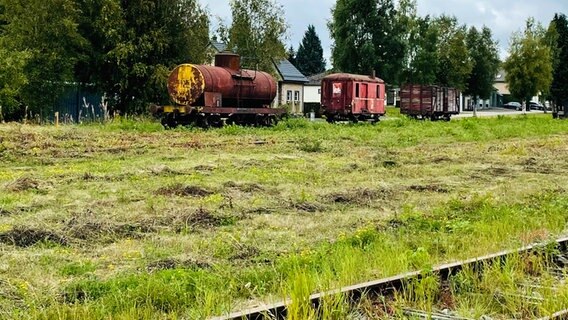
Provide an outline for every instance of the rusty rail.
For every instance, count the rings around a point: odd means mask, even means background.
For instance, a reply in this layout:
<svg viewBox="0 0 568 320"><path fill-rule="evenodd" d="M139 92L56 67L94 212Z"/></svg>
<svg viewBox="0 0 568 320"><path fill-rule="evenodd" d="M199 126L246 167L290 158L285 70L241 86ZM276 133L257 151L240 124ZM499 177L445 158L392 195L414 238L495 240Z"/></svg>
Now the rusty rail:
<svg viewBox="0 0 568 320"><path fill-rule="evenodd" d="M421 271L414 271L405 273L390 277L368 282L358 284L334 290L313 294L309 298L313 307L317 309L323 297L339 294L345 295L352 301L357 301L363 294L374 293L372 294L388 295L400 290L406 281L413 279L420 279L423 275ZM458 272L467 266L477 269L483 266L484 264L502 260L513 254L522 254L529 253L543 246L543 243L536 243L518 249L508 250L471 259L451 263L443 264L433 268L432 272L439 275L442 279L446 279L450 276ZM282 301L276 303L216 317L210 320L252 320L285 319L287 312L287 307L288 303ZM556 240L557 246L563 252L568 251L568 237L564 237ZM568 319L568 310L564 310L542 319Z"/></svg>

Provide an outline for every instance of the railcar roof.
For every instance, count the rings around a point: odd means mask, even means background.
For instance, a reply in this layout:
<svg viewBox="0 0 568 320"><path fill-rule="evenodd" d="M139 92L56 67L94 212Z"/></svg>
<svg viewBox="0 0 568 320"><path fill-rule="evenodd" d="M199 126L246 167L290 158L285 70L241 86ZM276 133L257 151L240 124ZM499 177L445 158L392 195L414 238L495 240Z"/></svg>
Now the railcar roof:
<svg viewBox="0 0 568 320"><path fill-rule="evenodd" d="M377 83L383 83L385 82L381 79L377 77L373 78L371 76L365 75L354 74L344 73L334 73L336 74L331 74L323 78L323 80L346 80L361 81Z"/></svg>

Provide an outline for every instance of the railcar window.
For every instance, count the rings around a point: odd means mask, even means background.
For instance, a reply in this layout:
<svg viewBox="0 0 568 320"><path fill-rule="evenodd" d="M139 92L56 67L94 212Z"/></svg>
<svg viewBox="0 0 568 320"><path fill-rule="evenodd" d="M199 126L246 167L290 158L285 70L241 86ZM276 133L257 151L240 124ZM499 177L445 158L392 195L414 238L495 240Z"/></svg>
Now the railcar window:
<svg viewBox="0 0 568 320"><path fill-rule="evenodd" d="M359 95L359 83L357 83L355 89L355 97L357 97L358 99Z"/></svg>
<svg viewBox="0 0 568 320"><path fill-rule="evenodd" d="M376 97L377 99L380 98L380 85L377 85L376 88Z"/></svg>

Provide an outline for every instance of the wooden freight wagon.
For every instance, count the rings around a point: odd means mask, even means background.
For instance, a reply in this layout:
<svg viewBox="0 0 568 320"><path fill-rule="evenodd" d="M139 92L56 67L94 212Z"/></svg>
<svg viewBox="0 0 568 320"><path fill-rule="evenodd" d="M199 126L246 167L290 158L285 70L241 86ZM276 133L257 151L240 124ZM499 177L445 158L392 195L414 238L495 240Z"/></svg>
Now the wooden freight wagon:
<svg viewBox="0 0 568 320"><path fill-rule="evenodd" d="M415 118L436 120L443 119L449 121L452 115L459 114L459 91L454 88L443 87L430 85L424 85L408 84L401 87L400 100L401 98L400 110L401 114L405 114Z"/></svg>

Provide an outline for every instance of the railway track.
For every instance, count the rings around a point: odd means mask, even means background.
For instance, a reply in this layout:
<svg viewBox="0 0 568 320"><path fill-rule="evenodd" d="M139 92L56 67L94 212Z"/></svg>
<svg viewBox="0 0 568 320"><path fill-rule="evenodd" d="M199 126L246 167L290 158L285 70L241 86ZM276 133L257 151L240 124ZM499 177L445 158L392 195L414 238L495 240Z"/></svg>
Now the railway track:
<svg viewBox="0 0 568 320"><path fill-rule="evenodd" d="M463 295L478 298L482 293L476 293L474 286L464 287L463 283L456 287L454 280L468 273L470 280L474 278L482 282L485 274L508 268L516 262L526 273L522 281L513 281L513 291L503 292L496 291L491 293L490 302L498 304L513 300L519 303L523 310L535 310L530 316L510 310L514 315L493 314L481 316L484 320L495 319L568 319L568 245L568 237L564 237L551 244L535 244L513 250L508 250L463 261L440 265L427 272L416 271L325 292L314 294L309 297L311 307L318 312L325 298L341 295L345 301L349 301L353 311L350 315L350 319L407 318L413 319L456 320L465 320L474 319L460 316L452 303L433 303L444 308L420 308L421 304L417 301L416 284L420 284L425 278L435 279L438 284L437 292L432 294L430 298L445 300L451 300L456 298L442 292L468 291ZM289 303L279 302L273 304L216 317L211 320L254 320L287 319ZM537 317L533 314L538 314L550 298L567 300L562 309L557 309L553 312L546 310L547 314ZM358 304L363 299L370 301L379 311L370 317L363 312L358 311ZM518 270L503 270L503 277L509 277ZM537 292L548 292L547 300Z"/></svg>

